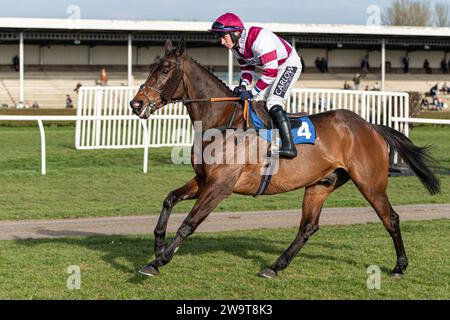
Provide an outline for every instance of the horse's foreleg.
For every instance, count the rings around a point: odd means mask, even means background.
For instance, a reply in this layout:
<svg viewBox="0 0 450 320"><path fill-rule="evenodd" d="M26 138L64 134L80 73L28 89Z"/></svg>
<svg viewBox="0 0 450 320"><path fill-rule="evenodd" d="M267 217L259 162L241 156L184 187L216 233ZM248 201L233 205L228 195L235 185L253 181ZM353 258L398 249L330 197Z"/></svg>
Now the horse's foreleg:
<svg viewBox="0 0 450 320"><path fill-rule="evenodd" d="M165 199L163 203L163 207L160 214L157 224L154 230L155 242L155 256L157 257L161 254L164 249L164 241L166 233L167 225L171 212L174 206L179 202L183 200L190 199L195 199L198 195L199 188L201 184L200 178L199 179L198 175L181 187L177 189L170 192Z"/></svg>
<svg viewBox="0 0 450 320"><path fill-rule="evenodd" d="M159 273L158 268L168 263L172 258L182 243L189 235L193 233L198 226L214 209L220 202L231 194L233 190L235 179L231 179L226 181L223 180L219 181L218 180L207 182L200 192L196 203L191 211L178 230L174 239L161 253L157 258L148 264L141 268L139 272L146 275L153 276Z"/></svg>
<svg viewBox="0 0 450 320"><path fill-rule="evenodd" d="M276 276L278 271L285 269L290 263L307 241L309 237L317 231L319 227L319 219L323 204L330 193L343 184L348 181L349 178L346 172L342 171L335 171L337 177L333 178L332 184L326 183L319 183L315 185L307 187L305 191L302 208L302 216L298 233L295 239L287 249L277 260L272 266L263 270L258 274L261 276L271 278Z"/></svg>

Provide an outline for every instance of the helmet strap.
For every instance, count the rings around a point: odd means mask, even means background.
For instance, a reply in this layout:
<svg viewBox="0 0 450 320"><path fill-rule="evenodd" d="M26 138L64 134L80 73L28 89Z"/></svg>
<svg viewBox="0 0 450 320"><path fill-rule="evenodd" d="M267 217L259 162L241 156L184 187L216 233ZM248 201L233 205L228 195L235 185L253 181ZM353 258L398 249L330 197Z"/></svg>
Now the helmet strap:
<svg viewBox="0 0 450 320"><path fill-rule="evenodd" d="M240 39L240 33L238 32L230 32L229 34L233 43L233 47L238 47L239 37Z"/></svg>

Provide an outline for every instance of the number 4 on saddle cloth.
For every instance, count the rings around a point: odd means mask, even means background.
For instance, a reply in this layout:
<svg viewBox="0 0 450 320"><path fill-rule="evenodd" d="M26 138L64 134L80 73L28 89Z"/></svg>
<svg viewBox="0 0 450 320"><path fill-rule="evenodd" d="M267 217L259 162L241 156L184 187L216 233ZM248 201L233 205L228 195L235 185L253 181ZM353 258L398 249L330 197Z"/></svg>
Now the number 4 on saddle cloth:
<svg viewBox="0 0 450 320"><path fill-rule="evenodd" d="M315 144L316 135L315 128L313 124L306 114L305 115L291 114L287 114L291 124L291 133L295 144ZM258 115L254 110L249 100L248 107L248 117L249 127L255 128L259 132L259 136L269 142L272 142L273 136L273 126L267 125Z"/></svg>

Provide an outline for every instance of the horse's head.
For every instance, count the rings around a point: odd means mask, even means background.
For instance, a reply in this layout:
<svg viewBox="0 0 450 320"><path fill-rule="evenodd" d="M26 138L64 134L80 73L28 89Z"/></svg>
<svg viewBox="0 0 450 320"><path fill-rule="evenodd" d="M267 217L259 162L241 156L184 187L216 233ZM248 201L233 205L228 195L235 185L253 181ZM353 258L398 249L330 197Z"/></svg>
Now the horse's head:
<svg viewBox="0 0 450 320"><path fill-rule="evenodd" d="M183 74L181 67L181 57L184 51L184 40L180 41L176 49L174 49L170 40L167 40L165 44L165 55L154 64L150 73L145 83L140 86L139 90L135 96L130 102L133 113L141 118L146 119L152 114L166 104L174 100L182 98L184 91L184 87L182 82Z"/></svg>

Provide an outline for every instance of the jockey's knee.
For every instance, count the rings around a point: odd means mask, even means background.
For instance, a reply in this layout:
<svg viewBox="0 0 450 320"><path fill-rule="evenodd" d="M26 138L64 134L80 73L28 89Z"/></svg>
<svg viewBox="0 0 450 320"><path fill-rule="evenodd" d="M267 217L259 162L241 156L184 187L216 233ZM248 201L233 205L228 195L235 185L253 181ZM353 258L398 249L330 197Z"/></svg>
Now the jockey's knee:
<svg viewBox="0 0 450 320"><path fill-rule="evenodd" d="M269 110L276 105L278 105L282 107L284 111L286 109L286 105L285 100L279 97L275 96L272 96L267 99L266 104L267 110Z"/></svg>

